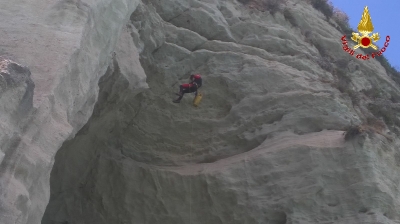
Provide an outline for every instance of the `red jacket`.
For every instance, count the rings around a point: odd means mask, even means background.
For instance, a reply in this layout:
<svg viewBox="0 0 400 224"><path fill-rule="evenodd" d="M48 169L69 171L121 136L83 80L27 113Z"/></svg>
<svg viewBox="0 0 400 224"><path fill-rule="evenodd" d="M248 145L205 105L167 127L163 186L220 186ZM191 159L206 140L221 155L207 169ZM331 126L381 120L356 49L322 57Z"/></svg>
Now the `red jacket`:
<svg viewBox="0 0 400 224"><path fill-rule="evenodd" d="M191 83L185 83L181 85L183 86L181 87L186 88L190 88L194 85Z"/></svg>
<svg viewBox="0 0 400 224"><path fill-rule="evenodd" d="M201 87L202 83L201 76L200 74L195 74L193 77L193 81L192 81L189 83L182 84L182 87L185 88L191 88L195 85L198 87L196 88Z"/></svg>

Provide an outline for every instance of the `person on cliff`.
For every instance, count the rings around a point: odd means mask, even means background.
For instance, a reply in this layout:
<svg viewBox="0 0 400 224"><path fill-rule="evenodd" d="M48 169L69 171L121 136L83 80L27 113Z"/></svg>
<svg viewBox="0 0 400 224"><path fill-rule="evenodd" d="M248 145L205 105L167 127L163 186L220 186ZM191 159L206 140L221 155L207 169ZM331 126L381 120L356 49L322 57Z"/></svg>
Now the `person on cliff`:
<svg viewBox="0 0 400 224"><path fill-rule="evenodd" d="M192 74L190 77L190 81L191 82L180 85L180 92L176 94L176 95L180 96L175 100L172 101L175 103L180 103L181 99L182 99L184 94L187 93L195 93L195 96L197 96L197 91L202 85L202 78L200 74Z"/></svg>

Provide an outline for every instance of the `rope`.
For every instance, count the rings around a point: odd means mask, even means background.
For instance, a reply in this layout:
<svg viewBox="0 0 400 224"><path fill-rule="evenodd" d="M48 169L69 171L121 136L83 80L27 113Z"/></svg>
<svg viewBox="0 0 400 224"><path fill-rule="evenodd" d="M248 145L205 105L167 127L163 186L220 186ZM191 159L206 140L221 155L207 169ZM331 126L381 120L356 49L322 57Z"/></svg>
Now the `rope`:
<svg viewBox="0 0 400 224"><path fill-rule="evenodd" d="M189 224L191 224L192 205L192 199L191 182L191 176L189 176L189 195L190 193L189 206L190 210L189 217L189 222L190 220ZM193 132L193 108L191 108L190 118L191 126L191 150L193 153L193 136L192 138Z"/></svg>
<svg viewBox="0 0 400 224"><path fill-rule="evenodd" d="M189 224L191 224L192 218L192 198L191 181L191 177L189 174L189 192L190 196L189 201L189 208L190 210L189 215ZM193 131L193 108L191 108L190 116L191 128L191 136L190 134L191 140L191 149L193 153L193 137L192 139ZM189 23L189 30L192 30L190 21L188 21Z"/></svg>

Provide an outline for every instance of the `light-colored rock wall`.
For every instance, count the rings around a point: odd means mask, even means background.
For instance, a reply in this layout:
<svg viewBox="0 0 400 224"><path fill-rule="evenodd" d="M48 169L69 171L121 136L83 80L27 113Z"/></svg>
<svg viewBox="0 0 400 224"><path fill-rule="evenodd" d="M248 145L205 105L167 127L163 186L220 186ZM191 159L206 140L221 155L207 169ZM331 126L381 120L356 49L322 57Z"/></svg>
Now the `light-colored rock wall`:
<svg viewBox="0 0 400 224"><path fill-rule="evenodd" d="M377 61L363 62L349 56L341 48L340 38L342 34L331 26L322 14L303 2L288 1L286 8L298 22L294 27L280 11L273 15L248 9L236 1L201 0L143 1L63 1L52 3L43 0L36 4L3 3L4 17L14 11L15 22L2 23L0 37L7 39L3 53L31 69L33 80L36 86L31 117L24 130L16 130L22 140L14 150L17 156L1 169L9 178L0 177L1 189L0 223L41 223L45 224L62 223L164 223L220 223L239 224L268 223L275 224L308 223L395 223L399 219L397 195L399 180L396 174L398 168L398 141L389 142L380 135L363 136L349 142L343 141L343 130L352 123L359 124L371 114L365 106L369 99L362 98L357 106L348 95L337 90L334 85L340 78L336 72L340 60L347 62L342 68L351 79L350 89L356 92L374 87L380 88L391 97L399 98L400 91ZM202 90L205 96L198 109L191 106L192 94L187 94L179 105L171 103L179 84L186 81L191 72L202 73L204 80ZM37 41L32 48L34 39L19 30L28 30ZM44 213L44 208L49 198L49 176L51 189L50 201ZM16 124L7 126L9 134ZM14 41L23 42L13 49Z"/></svg>
<svg viewBox="0 0 400 224"><path fill-rule="evenodd" d="M398 153L393 142L388 147L385 139L378 137L362 139L348 143L343 140L343 129L352 122L360 123L362 119L350 99L326 82L338 79L333 74L321 68L319 50L305 40L301 32L310 28L316 41L328 49L333 61L343 59L350 61L347 72L355 80L352 88L358 91L373 85L388 86L395 96L398 90L377 62L365 63L350 59L340 48L340 33L330 27L320 14L309 6L302 4L288 6L304 27L295 28L278 13L274 17L264 13L250 12L235 2L173 1L142 3L131 17L130 31L141 58L140 62L145 71L150 89L133 98L125 89L129 86L118 81L124 72L111 69L100 84L100 97L91 119L74 139L64 144L57 155L51 181L52 196L42 223L119 223L378 223L394 223L398 216L396 210L398 203L393 199L397 193L396 160ZM180 105L170 102L178 86L176 79L186 80L188 72L198 72L204 75L204 98L200 108L195 109L190 105L191 95L187 94Z"/></svg>
<svg viewBox="0 0 400 224"><path fill-rule="evenodd" d="M1 150L2 154L6 152L12 153L12 157L7 161L2 161L0 181L0 223L40 223L49 198L49 177L55 154L65 140L72 137L87 121L91 114L97 98L99 78L104 75L111 59L111 55L119 38L119 34L139 2L130 0L72 1L63 0L59 1L17 1L0 1L0 35L1 43L0 52L4 57L9 58L29 68L32 73L31 77L35 85L33 100L34 108L30 114L19 118L20 122L16 122L12 125L5 124L2 130L2 142L16 142L10 146L4 145ZM16 112L8 108L2 108L2 117ZM2 95L2 104L16 97ZM29 119L25 124L21 121ZM17 143L14 139L20 139Z"/></svg>

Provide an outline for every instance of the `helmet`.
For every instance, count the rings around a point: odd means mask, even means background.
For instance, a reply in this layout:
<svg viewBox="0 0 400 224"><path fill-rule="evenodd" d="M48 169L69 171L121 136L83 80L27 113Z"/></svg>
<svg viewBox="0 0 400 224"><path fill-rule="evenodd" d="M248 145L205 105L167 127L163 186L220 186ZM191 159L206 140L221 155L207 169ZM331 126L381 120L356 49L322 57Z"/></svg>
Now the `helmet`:
<svg viewBox="0 0 400 224"><path fill-rule="evenodd" d="M200 74L192 74L190 77L190 79L193 79L191 80L196 79L200 79L201 78Z"/></svg>

